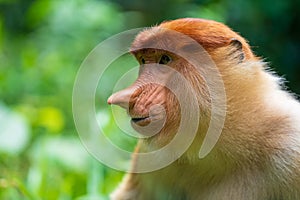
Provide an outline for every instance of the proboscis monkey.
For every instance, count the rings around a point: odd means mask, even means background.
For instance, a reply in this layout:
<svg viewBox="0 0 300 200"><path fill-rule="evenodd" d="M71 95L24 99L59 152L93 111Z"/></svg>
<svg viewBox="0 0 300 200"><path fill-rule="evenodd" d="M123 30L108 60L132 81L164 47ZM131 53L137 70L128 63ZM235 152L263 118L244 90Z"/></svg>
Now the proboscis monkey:
<svg viewBox="0 0 300 200"><path fill-rule="evenodd" d="M139 77L133 85L126 89L114 94L108 99L108 103L122 106L127 110L132 120L133 127L142 134L149 135L144 127L153 124L152 129L156 125L161 127L157 133L140 140L135 153L154 151L168 144L175 136L182 118L182 105L175 94L166 86L174 74L162 67L167 66L182 75L192 87L197 101L197 109L191 108L200 113L198 118L188 119L192 122L196 122L198 126L194 140L187 150L174 161L167 166L160 169L146 173L128 173L120 185L111 195L111 199L116 200L219 200L296 200L300 199L300 105L293 95L281 88L282 80L272 73L261 59L255 56L245 39L222 23L203 19L184 18L165 22L157 26L145 30L138 34L133 43L131 49L132 53L140 63ZM212 119L212 93L217 100L219 94L213 91L219 87L224 87L226 101L225 120L221 133L213 149L203 158L199 158L199 150L202 144ZM211 58L223 83L219 85L212 82L210 86L207 77L215 76L209 72L213 67L210 62L202 61L201 55L206 54ZM194 45L179 37L173 37L173 32L179 33L190 38L203 48L203 52ZM150 83L156 77L161 80L162 84ZM181 83L178 82L178 91L186 92ZM136 166L138 159L133 158L132 167ZM176 52L189 55L190 60ZM199 67L194 66L198 58ZM173 81L173 87L177 83Z"/></svg>

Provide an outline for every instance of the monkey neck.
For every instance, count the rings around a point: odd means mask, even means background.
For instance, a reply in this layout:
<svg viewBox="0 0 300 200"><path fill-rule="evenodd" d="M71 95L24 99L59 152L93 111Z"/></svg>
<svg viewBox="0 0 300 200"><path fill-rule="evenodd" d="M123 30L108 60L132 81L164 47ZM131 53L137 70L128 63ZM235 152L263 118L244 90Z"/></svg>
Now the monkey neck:
<svg viewBox="0 0 300 200"><path fill-rule="evenodd" d="M259 61L254 60L236 65L229 63L220 63L218 66L223 79L226 93L227 105L226 117L224 127L220 137L213 150L203 159L198 159L199 151L207 132L210 118L209 113L200 120L198 133L193 143L189 149L176 163L183 164L197 165L203 170L207 172L223 174L225 175L230 172L242 170L264 170L266 163L270 163L273 155L278 153L278 147L282 145L282 133L288 133L294 131L292 125L291 120L300 122L299 117L295 116L291 118L291 110L295 110L299 109L299 104L286 92L281 89L279 84L280 80L269 72L264 69L264 63Z"/></svg>
<svg viewBox="0 0 300 200"><path fill-rule="evenodd" d="M212 152L212 157L217 158L218 162L223 162L223 165L232 167L236 169L249 170L258 169L263 170L270 161L273 155L277 155L282 147L285 140L289 139L288 134L299 130L295 130L294 124L299 124L300 120L297 114L293 115L293 110L299 110L300 106L289 93L281 89L280 84L280 79L264 69L264 63L257 61L251 61L233 66L225 65L220 67L225 87L227 99L227 113L223 131L215 148L215 153ZM283 147L286 148L294 148L292 147Z"/></svg>

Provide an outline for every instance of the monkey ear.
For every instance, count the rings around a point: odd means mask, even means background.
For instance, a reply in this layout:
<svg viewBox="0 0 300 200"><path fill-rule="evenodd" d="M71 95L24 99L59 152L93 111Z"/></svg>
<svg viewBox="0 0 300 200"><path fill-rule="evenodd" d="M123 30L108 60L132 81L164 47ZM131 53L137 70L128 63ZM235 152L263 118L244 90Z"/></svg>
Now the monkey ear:
<svg viewBox="0 0 300 200"><path fill-rule="evenodd" d="M233 51L230 52L231 56L230 54L231 58L233 56L234 59L238 59L239 63L243 62L245 58L244 52L243 50L243 46L240 40L236 39L237 38L232 38L230 42L230 46L233 47Z"/></svg>

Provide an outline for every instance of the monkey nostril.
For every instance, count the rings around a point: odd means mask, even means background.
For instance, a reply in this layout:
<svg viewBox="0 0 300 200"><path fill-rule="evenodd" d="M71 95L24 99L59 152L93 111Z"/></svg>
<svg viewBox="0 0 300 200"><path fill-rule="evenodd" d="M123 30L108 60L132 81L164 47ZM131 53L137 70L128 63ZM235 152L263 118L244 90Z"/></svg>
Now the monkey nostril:
<svg viewBox="0 0 300 200"><path fill-rule="evenodd" d="M112 103L112 96L111 96L107 99L107 102L110 106Z"/></svg>

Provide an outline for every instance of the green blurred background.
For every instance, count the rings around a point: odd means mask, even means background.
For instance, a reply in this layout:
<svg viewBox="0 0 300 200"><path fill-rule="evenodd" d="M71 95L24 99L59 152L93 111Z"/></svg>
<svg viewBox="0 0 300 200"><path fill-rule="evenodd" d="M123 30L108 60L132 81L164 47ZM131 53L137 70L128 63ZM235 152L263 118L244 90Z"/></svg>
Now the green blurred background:
<svg viewBox="0 0 300 200"><path fill-rule="evenodd" d="M72 116L72 90L77 71L85 57L98 43L115 34L128 29L154 25L168 19L172 19L184 17L199 17L213 19L227 24L250 41L251 46L258 56L262 56L279 75L284 77L288 80L286 84L291 91L300 95L300 0L254 0L250 1L240 0L162 0L146 1L130 0L126 1L118 0L109 1L87 0L0 0L0 199L107 199L107 195L117 184L121 179L123 174L102 165L89 155L80 142L74 124ZM105 100L111 92L111 87L106 87L105 91L99 92L99 116L105 119L105 130L111 134L118 133L108 108L102 112L101 108L106 108ZM107 86L115 84L115 76L124 73L116 70L105 82ZM115 137L125 148L132 149L134 145L133 141L122 141L119 137Z"/></svg>

